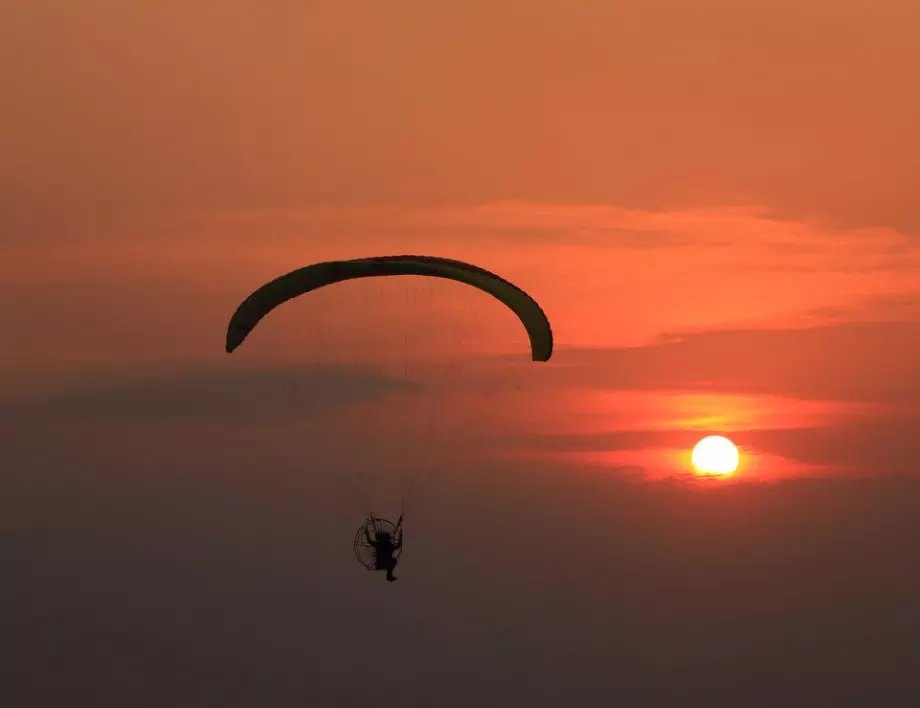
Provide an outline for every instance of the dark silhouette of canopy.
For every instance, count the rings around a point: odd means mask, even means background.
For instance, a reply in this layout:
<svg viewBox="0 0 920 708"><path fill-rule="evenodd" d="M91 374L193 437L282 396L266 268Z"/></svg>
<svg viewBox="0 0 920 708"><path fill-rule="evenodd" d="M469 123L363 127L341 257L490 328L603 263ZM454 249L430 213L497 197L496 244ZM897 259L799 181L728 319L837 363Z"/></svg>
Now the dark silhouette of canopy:
<svg viewBox="0 0 920 708"><path fill-rule="evenodd" d="M230 320L227 333L226 352L232 352L242 343L263 317L288 300L328 285L358 278L406 275L437 277L468 284L490 294L513 311L525 327L530 339L532 359L536 361L548 361L552 355L553 339L549 321L539 304L520 288L495 274L474 265L455 260L437 257L405 255L376 257L318 263L295 270L266 283L251 294L242 302Z"/></svg>

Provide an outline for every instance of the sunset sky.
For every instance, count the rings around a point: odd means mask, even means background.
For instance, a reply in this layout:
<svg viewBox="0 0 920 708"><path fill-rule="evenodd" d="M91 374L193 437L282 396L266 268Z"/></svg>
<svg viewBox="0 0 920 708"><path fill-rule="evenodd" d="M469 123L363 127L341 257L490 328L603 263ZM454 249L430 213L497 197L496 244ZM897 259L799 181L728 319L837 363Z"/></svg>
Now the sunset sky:
<svg viewBox="0 0 920 708"><path fill-rule="evenodd" d="M609 706L901 706L920 690L920 473L920 205L919 3L845 0L592 0L340 1L12 0L0 23L2 123L0 134L0 474L0 547L12 582L13 708L245 706ZM532 363L521 324L498 302L461 284L408 278L341 284L281 307L231 356L223 352L227 320L248 292L281 273L318 261L402 253L455 257L498 272L538 299L553 325L556 350L549 364ZM369 505L396 517L405 469L420 454L429 460L407 518L407 550L393 586L355 564L349 544ZM688 462L693 443L711 433L729 436L742 451L739 471L721 480L696 475Z"/></svg>

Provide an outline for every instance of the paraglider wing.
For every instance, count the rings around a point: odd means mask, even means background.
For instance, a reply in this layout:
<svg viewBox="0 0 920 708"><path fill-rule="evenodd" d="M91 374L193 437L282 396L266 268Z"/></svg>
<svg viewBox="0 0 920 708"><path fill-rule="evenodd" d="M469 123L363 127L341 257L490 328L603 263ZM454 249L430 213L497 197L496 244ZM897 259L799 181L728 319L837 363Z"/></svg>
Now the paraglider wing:
<svg viewBox="0 0 920 708"><path fill-rule="evenodd" d="M490 294L511 309L524 325L530 339L532 359L536 361L548 361L552 355L553 339L549 321L538 303L520 288L489 271L461 261L437 257L404 255L377 257L319 263L298 269L274 279L256 290L242 302L230 320L226 342L226 352L231 352L240 346L259 321L275 308L293 298L328 285L356 278L407 275L438 277L468 284Z"/></svg>

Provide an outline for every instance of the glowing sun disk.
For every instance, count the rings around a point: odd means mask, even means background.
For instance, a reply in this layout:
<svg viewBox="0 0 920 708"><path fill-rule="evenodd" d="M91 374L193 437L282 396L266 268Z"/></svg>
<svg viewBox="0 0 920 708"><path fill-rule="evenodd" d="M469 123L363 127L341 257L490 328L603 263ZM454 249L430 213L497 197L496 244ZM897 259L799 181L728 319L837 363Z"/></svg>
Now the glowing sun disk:
<svg viewBox="0 0 920 708"><path fill-rule="evenodd" d="M705 437L697 443L692 452L692 462L695 469L701 473L725 475L733 473L737 470L739 462L739 454L737 448L730 440L722 436L713 435Z"/></svg>

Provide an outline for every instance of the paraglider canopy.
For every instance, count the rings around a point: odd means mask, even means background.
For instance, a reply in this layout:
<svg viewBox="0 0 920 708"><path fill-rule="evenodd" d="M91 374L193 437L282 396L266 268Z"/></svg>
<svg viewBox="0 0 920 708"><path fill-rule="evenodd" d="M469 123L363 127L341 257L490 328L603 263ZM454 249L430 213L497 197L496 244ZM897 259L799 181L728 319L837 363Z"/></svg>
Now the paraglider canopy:
<svg viewBox="0 0 920 708"><path fill-rule="evenodd" d="M547 362L552 355L553 337L548 319L539 304L524 291L501 277L482 268L460 261L438 257L405 255L376 257L318 263L295 270L270 281L256 290L242 302L230 320L226 341L226 350L229 354L239 347L260 321L274 309L285 302L308 292L333 284L358 278L412 275L442 278L468 284L491 295L511 309L525 327L530 340L532 360Z"/></svg>

